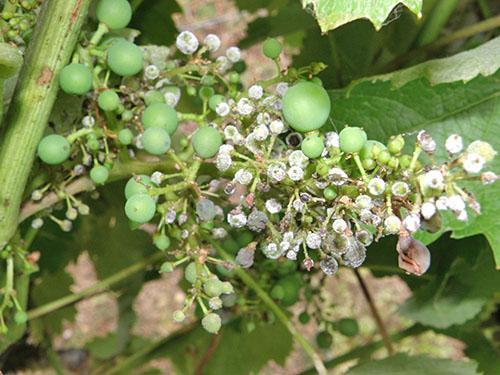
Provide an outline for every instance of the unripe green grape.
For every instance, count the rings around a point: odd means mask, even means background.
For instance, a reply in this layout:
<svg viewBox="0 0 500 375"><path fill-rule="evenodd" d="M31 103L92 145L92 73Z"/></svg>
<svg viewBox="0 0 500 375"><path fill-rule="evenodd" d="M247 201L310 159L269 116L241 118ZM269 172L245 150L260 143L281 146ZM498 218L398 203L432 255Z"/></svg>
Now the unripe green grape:
<svg viewBox="0 0 500 375"><path fill-rule="evenodd" d="M125 28L131 20L132 14L132 8L127 0L100 0L97 5L96 10L96 15L99 21L105 24L112 30Z"/></svg>
<svg viewBox="0 0 500 375"><path fill-rule="evenodd" d="M220 330L221 326L221 319L219 315L214 313L208 313L202 320L202 325L205 330L210 333L215 334Z"/></svg>
<svg viewBox="0 0 500 375"><path fill-rule="evenodd" d="M230 83L235 84L239 83L240 81L240 75L236 72L232 72L230 73L229 74L229 79Z"/></svg>
<svg viewBox="0 0 500 375"><path fill-rule="evenodd" d="M298 317L299 322L303 324L307 324L310 320L310 315L308 313L304 311L305 312L300 313Z"/></svg>
<svg viewBox="0 0 500 375"><path fill-rule="evenodd" d="M316 340L318 347L322 349L326 349L330 348L333 342L333 338L331 334L330 333L326 331L322 331L316 336Z"/></svg>
<svg viewBox="0 0 500 375"><path fill-rule="evenodd" d="M149 189L145 186L155 187L156 186L151 180L149 176L145 175L141 175L134 177L130 178L127 183L124 190L126 199L128 199L136 194L147 194ZM138 176L139 182L136 179Z"/></svg>
<svg viewBox="0 0 500 375"><path fill-rule="evenodd" d="M149 106L153 104L154 103L165 103L165 99L163 94L159 91L155 90L151 90L147 92L146 92L144 96L144 100L146 105Z"/></svg>
<svg viewBox="0 0 500 375"><path fill-rule="evenodd" d="M95 152L99 150L100 146L100 144L96 137L89 137L86 144L88 149L91 151Z"/></svg>
<svg viewBox="0 0 500 375"><path fill-rule="evenodd" d="M391 158L391 155L388 150L382 150L377 156L376 158L379 163L383 164L387 164Z"/></svg>
<svg viewBox="0 0 500 375"><path fill-rule="evenodd" d="M311 135L304 138L301 145L301 150L308 158L313 159L320 157L324 149L324 142L321 136L317 135Z"/></svg>
<svg viewBox="0 0 500 375"><path fill-rule="evenodd" d="M197 266L195 262L190 262L192 263L189 263L184 272L185 279L190 283L193 284L195 283L198 277L197 270ZM200 267L201 273L200 278L204 278L208 277L208 275L205 269L206 268Z"/></svg>
<svg viewBox="0 0 500 375"><path fill-rule="evenodd" d="M311 82L300 82L289 88L286 92L283 98L283 112L285 119L294 130L301 132L306 132L321 128L325 123L329 117L331 105L329 96L325 89Z"/></svg>
<svg viewBox="0 0 500 375"><path fill-rule="evenodd" d="M102 92L101 92L98 97L98 105L102 110L107 111L115 111L118 107L120 103L120 99L118 95L115 91L111 90L107 90Z"/></svg>
<svg viewBox="0 0 500 375"><path fill-rule="evenodd" d="M223 288L222 283L221 281L215 278L212 278L208 280L203 284L203 288L206 294L211 297L216 297L220 296L223 292Z"/></svg>
<svg viewBox="0 0 500 375"><path fill-rule="evenodd" d="M116 74L122 76L131 76L140 72L143 67L143 61L144 59L142 50L134 44L123 39L122 39L113 43L113 44L108 51L107 62L110 69Z"/></svg>
<svg viewBox="0 0 500 375"><path fill-rule="evenodd" d="M358 324L356 320L351 318L343 318L336 322L336 329L343 335L347 337L352 337L358 334L359 332L359 328Z"/></svg>
<svg viewBox="0 0 500 375"><path fill-rule="evenodd" d="M151 154L156 155L161 155L165 153L169 149L171 145L171 141L170 137L168 133L165 129L158 127L151 127L146 129L142 136L142 143L146 151Z"/></svg>
<svg viewBox="0 0 500 375"><path fill-rule="evenodd" d="M282 51L282 47L281 43L277 40L273 38L269 38L264 41L264 42L262 46L263 55L271 59L277 59Z"/></svg>
<svg viewBox="0 0 500 375"><path fill-rule="evenodd" d="M165 129L169 135L173 134L177 128L178 124L178 118L176 110L170 106L164 103L153 103L146 108L142 116L141 120L143 124L146 129L152 127L159 127Z"/></svg>
<svg viewBox="0 0 500 375"><path fill-rule="evenodd" d="M321 86L323 86L323 84L322 80L318 77L314 77L309 81L311 82Z"/></svg>
<svg viewBox="0 0 500 375"><path fill-rule="evenodd" d="M401 155L399 158L399 163L401 168L404 169L409 168L409 167L411 164L412 157L409 155Z"/></svg>
<svg viewBox="0 0 500 375"><path fill-rule="evenodd" d="M238 234L235 239L238 244L241 248L245 247L251 243L254 239L255 235L252 231L248 230L243 230L245 231L238 232Z"/></svg>
<svg viewBox="0 0 500 375"><path fill-rule="evenodd" d="M290 306L294 304L298 300L301 283L300 277L296 274L291 274L281 279L280 279L270 293L274 290L278 296L282 294L281 298L274 297L280 299L281 303L285 306Z"/></svg>
<svg viewBox="0 0 500 375"><path fill-rule="evenodd" d="M158 233L153 236L153 242L156 247L160 250L163 251L167 250L170 246L171 242L169 237L162 233Z"/></svg>
<svg viewBox="0 0 500 375"><path fill-rule="evenodd" d="M216 82L216 80L214 76L207 74L202 77L200 81L200 84L204 86L213 86Z"/></svg>
<svg viewBox="0 0 500 375"><path fill-rule="evenodd" d="M121 119L126 122L131 121L133 117L133 112L130 110L124 110L121 114Z"/></svg>
<svg viewBox="0 0 500 375"><path fill-rule="evenodd" d="M316 173L317 173L321 176L326 176L328 173L330 169L330 168L323 160L319 160L317 164L316 165Z"/></svg>
<svg viewBox="0 0 500 375"><path fill-rule="evenodd" d="M59 75L59 84L62 90L66 93L76 95L82 95L88 92L92 87L92 72L86 65L82 64L78 64L70 64L64 67L61 71Z"/></svg>
<svg viewBox="0 0 500 375"><path fill-rule="evenodd" d="M219 149L222 144L222 137L217 129L207 126L205 126L198 129L194 134L192 138L192 144L194 149L198 156L205 159L210 158L214 156L218 153Z"/></svg>
<svg viewBox="0 0 500 375"><path fill-rule="evenodd" d="M195 96L197 94L197 90L196 87L192 86L188 86L186 90L187 95L191 96Z"/></svg>
<svg viewBox="0 0 500 375"><path fill-rule="evenodd" d="M70 155L71 148L70 144L67 139L59 135L53 134L45 137L41 140L38 146L38 155L42 161L46 163L51 165L55 165L60 164L66 160L67 160Z"/></svg>
<svg viewBox="0 0 500 375"><path fill-rule="evenodd" d="M211 96L208 102L209 108L213 111L215 112L216 110L217 105L225 101L225 97L221 95L217 94Z"/></svg>
<svg viewBox="0 0 500 375"><path fill-rule="evenodd" d="M377 141L373 140L367 140L365 144L359 153L360 158L363 159L373 159L378 155L380 151L386 149L385 145Z"/></svg>
<svg viewBox="0 0 500 375"><path fill-rule="evenodd" d="M234 71L240 74L244 72L247 68L246 62L243 60L241 60L233 64L233 67L232 67Z"/></svg>
<svg viewBox="0 0 500 375"><path fill-rule="evenodd" d="M185 316L184 312L180 310L175 310L173 314L173 320L178 323L180 323L184 321L185 320Z"/></svg>
<svg viewBox="0 0 500 375"><path fill-rule="evenodd" d="M370 158L367 158L362 160L362 165L364 169L369 171L372 170L376 167L376 161Z"/></svg>
<svg viewBox="0 0 500 375"><path fill-rule="evenodd" d="M161 265L159 273L169 273L173 272L174 268L174 263L170 262L165 262Z"/></svg>
<svg viewBox="0 0 500 375"><path fill-rule="evenodd" d="M275 299L280 300L284 298L285 294L284 288L280 285L275 285L271 290L271 294L270 292L271 297Z"/></svg>
<svg viewBox="0 0 500 375"><path fill-rule="evenodd" d="M223 282L222 283L222 293L227 294L229 294L234 293L234 289L231 283L227 281Z"/></svg>
<svg viewBox="0 0 500 375"><path fill-rule="evenodd" d="M396 136L392 136L389 140L387 147L390 153L395 154L397 154L401 152L404 147L405 143L405 141L402 135L398 135Z"/></svg>
<svg viewBox="0 0 500 375"><path fill-rule="evenodd" d="M145 223L149 221L153 218L156 211L156 204L153 198L146 194L135 194L129 198L126 202L125 207L125 212L127 217L132 221L141 224Z"/></svg>
<svg viewBox="0 0 500 375"><path fill-rule="evenodd" d="M364 146L367 141L367 136L363 129L356 127L346 127L340 132L339 137L340 149L344 152L349 153L360 152Z"/></svg>
<svg viewBox="0 0 500 375"><path fill-rule="evenodd" d="M16 313L14 315L14 320L17 325L21 325L26 323L28 319L28 316L26 312L22 311L16 311Z"/></svg>
<svg viewBox="0 0 500 375"><path fill-rule="evenodd" d="M396 157L391 157L388 162L387 164L389 168L393 169L397 169L399 165L399 159Z"/></svg>
<svg viewBox="0 0 500 375"><path fill-rule="evenodd" d="M199 97L203 100L209 100L214 94L214 90L212 87L204 86L200 88L198 92Z"/></svg>
<svg viewBox="0 0 500 375"><path fill-rule="evenodd" d="M109 175L109 173L108 169L104 166L100 165L95 165L90 171L90 177L93 182L97 185L101 185L105 183L108 179Z"/></svg>
<svg viewBox="0 0 500 375"><path fill-rule="evenodd" d="M325 199L330 201L331 200L335 199L337 197L337 193L334 188L330 187L328 187L324 189L323 194Z"/></svg>
<svg viewBox="0 0 500 375"><path fill-rule="evenodd" d="M133 134L131 130L127 128L120 130L120 132L118 134L118 139L121 144L125 145L129 145L132 143L133 139Z"/></svg>

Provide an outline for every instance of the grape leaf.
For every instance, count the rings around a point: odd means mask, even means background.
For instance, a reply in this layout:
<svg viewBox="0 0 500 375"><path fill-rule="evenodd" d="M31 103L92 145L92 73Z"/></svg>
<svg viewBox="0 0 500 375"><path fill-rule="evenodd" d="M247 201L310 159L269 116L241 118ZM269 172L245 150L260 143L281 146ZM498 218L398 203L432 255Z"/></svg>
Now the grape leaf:
<svg viewBox="0 0 500 375"><path fill-rule="evenodd" d="M366 18L370 20L378 31L383 26L385 21L393 9L400 3L404 5L414 13L421 17L422 4L423 0L367 0L363 1L341 0L302 0L303 7L310 10L314 13L323 33L360 18Z"/></svg>
<svg viewBox="0 0 500 375"><path fill-rule="evenodd" d="M477 364L473 361L455 361L447 359L439 359L421 355L417 356L411 356L400 353L390 357L380 360L371 360L357 365L348 371L348 375L377 375L394 374L417 375L425 374L428 375L468 375L477 374Z"/></svg>
<svg viewBox="0 0 500 375"><path fill-rule="evenodd" d="M332 107L331 120L339 129L347 124L365 127L369 138L386 141L390 135L404 133L412 136L407 137L407 145L413 144L415 134L421 129L426 129L439 145L435 159L442 160L447 157L444 145L446 138L454 132L462 136L466 145L477 139L489 141L496 150L500 150L500 107L500 71L487 77L479 76L467 83L461 82L444 83L433 86L424 78L416 79L396 89L388 82L364 80L353 84L344 90L331 90ZM474 194L483 207L481 215L477 216L470 214L469 221L465 223L450 219L444 223L444 230L452 230L454 238L460 238L482 233L486 236L495 255L496 263L500 265L500 201L491 198L500 195L500 183L484 186L478 183L463 183ZM500 174L500 158L496 157L488 166L488 169Z"/></svg>

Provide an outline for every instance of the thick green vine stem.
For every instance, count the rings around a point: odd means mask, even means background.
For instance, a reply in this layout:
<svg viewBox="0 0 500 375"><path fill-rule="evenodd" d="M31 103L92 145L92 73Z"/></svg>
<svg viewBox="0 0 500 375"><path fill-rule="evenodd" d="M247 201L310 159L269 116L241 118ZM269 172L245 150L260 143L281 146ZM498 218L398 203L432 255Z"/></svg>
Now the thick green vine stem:
<svg viewBox="0 0 500 375"><path fill-rule="evenodd" d="M13 99L6 117L0 144L0 250L4 247L15 233L18 223L18 216L23 194L35 156L36 149L46 127L49 116L56 98L58 86L56 78L61 68L69 61L80 31L86 17L91 0L52 0L44 3L37 26L34 32L34 38L30 44Z"/></svg>

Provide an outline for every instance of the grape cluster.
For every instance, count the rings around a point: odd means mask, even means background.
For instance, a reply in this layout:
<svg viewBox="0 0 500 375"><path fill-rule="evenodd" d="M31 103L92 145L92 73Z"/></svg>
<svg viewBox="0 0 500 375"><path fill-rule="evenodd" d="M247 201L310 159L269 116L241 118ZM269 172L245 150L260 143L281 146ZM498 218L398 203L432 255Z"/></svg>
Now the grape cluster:
<svg viewBox="0 0 500 375"><path fill-rule="evenodd" d="M4 41L12 43L20 47L24 47L31 38L33 31L39 12L43 0L35 0L11 1L7 0L4 9L0 14L0 42L3 36Z"/></svg>
<svg viewBox="0 0 500 375"><path fill-rule="evenodd" d="M418 230L437 231L440 227L440 212L449 211L460 220L467 220L468 212L480 213L479 204L471 193L460 187L460 180L471 179L490 184L498 177L482 169L497 154L487 142L476 141L465 147L459 134L450 135L444 146L450 158L441 164L434 161L437 144L428 133L394 135L384 143L370 139L361 127L345 126L339 133L330 117L331 99L316 75L325 67L321 64L281 70L279 61L282 45L273 38L263 43L263 53L280 67L276 77L244 87L240 78L244 65L241 51L235 46L222 51L220 39L211 33L201 41L190 31L178 34L175 47L136 46L131 40L109 35L109 31L126 27L133 14L126 0L100 0L97 5L98 29L91 35L85 35L72 60L59 74L60 89L67 94L84 96L81 121L69 134L47 134L38 145L38 157L59 172L59 181L36 188L31 197L36 202L53 191L68 204L64 219L57 218L50 211L43 211L31 224L38 229L46 216L58 223L63 230L70 230L72 221L80 214L88 214L89 208L63 188L76 177L86 175L97 185L105 184L111 176L115 164L139 160L157 163L159 170L150 175L131 175L125 187L124 211L133 227L148 226L154 244L167 258L160 272L171 272L182 264L188 284L184 306L174 313L174 320L182 322L193 305L198 305L203 314L202 325L209 332L216 333L221 325L221 316L215 311L234 308L253 311L251 306L237 297L238 283L231 279L233 265L218 257L211 243L220 240L242 268L254 268L261 274L272 273L261 281L272 297L284 306L291 306L297 301L308 277L296 271L300 268L332 277L341 266L356 268L363 264L368 245L386 235L399 235L398 252L400 266L408 272L421 276L431 264L428 249L411 236ZM337 327L348 335L356 330L352 322L344 322ZM326 330L317 340L325 347L331 338Z"/></svg>

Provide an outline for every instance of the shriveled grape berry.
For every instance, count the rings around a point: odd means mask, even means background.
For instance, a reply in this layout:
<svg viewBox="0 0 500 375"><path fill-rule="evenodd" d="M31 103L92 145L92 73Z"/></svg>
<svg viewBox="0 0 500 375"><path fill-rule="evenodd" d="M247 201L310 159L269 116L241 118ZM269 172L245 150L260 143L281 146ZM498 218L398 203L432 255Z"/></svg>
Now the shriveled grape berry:
<svg viewBox="0 0 500 375"><path fill-rule="evenodd" d="M170 137L168 133L165 129L158 127L151 127L146 129L142 137L142 142L145 150L149 153L155 155L161 155L165 153L170 147L171 141Z"/></svg>
<svg viewBox="0 0 500 375"><path fill-rule="evenodd" d="M131 130L127 128L120 130L118 134L118 139L122 145L129 145L132 143L133 139L133 134Z"/></svg>
<svg viewBox="0 0 500 375"><path fill-rule="evenodd" d="M139 47L132 43L123 39L121 40L115 41L108 51L107 62L110 69L116 74L122 76L131 76L136 74L142 70L143 66L143 52Z"/></svg>
<svg viewBox="0 0 500 375"><path fill-rule="evenodd" d="M317 135L312 135L304 138L301 145L301 150L308 158L313 159L318 158L322 153L324 149L324 142L321 136Z"/></svg>
<svg viewBox="0 0 500 375"><path fill-rule="evenodd" d="M97 100L98 102L98 106L104 111L115 111L118 107L120 103L120 99L118 95L115 91L111 90L107 90L100 93Z"/></svg>
<svg viewBox="0 0 500 375"><path fill-rule="evenodd" d="M367 140L367 136L363 129L356 127L345 127L339 134L339 142L341 151L348 153L360 152L364 146Z"/></svg>
<svg viewBox="0 0 500 375"><path fill-rule="evenodd" d="M329 96L325 89L318 85L310 82L299 82L287 90L283 98L283 114L286 120L292 128L300 132L308 132L322 127L329 117L331 105Z"/></svg>
<svg viewBox="0 0 500 375"><path fill-rule="evenodd" d="M281 43L277 40L273 38L269 38L264 41L264 42L262 46L262 50L264 55L269 58L272 59L277 59L282 51L282 47Z"/></svg>
<svg viewBox="0 0 500 375"><path fill-rule="evenodd" d="M125 207L125 211L126 215L131 221L142 224L148 222L153 218L156 211L156 204L153 198L146 194L135 194L126 201Z"/></svg>
<svg viewBox="0 0 500 375"><path fill-rule="evenodd" d="M53 134L45 137L41 140L38 146L38 155L42 161L48 164L52 165L56 165L61 163L68 159L69 155L70 155L71 147L67 139L59 135Z"/></svg>
<svg viewBox="0 0 500 375"><path fill-rule="evenodd" d="M108 169L104 166L100 165L95 165L90 171L90 176L93 182L97 185L101 185L105 183L108 179L109 177L109 173Z"/></svg>
<svg viewBox="0 0 500 375"><path fill-rule="evenodd" d="M222 144L222 137L217 129L207 126L205 126L198 129L194 134L192 138L192 144L195 151L200 157L205 158L210 158L216 155L219 149Z"/></svg>
<svg viewBox="0 0 500 375"><path fill-rule="evenodd" d="M141 120L145 128L155 127L159 127L165 129L169 135L173 134L177 128L178 124L178 118L176 110L170 106L164 103L155 102L148 106L145 110L142 116Z"/></svg>
<svg viewBox="0 0 500 375"><path fill-rule="evenodd" d="M88 92L92 87L92 74L90 69L86 65L82 64L75 64L66 65L61 71L59 75L59 84L62 90L66 93L76 95L82 95Z"/></svg>
<svg viewBox="0 0 500 375"><path fill-rule="evenodd" d="M215 334L220 330L221 326L221 320L220 316L214 313L208 313L202 320L202 325L204 329L210 333Z"/></svg>
<svg viewBox="0 0 500 375"><path fill-rule="evenodd" d="M100 0L97 5L96 10L96 15L99 21L105 24L112 30L121 29L127 26L131 19L132 15L132 8L127 0Z"/></svg>

